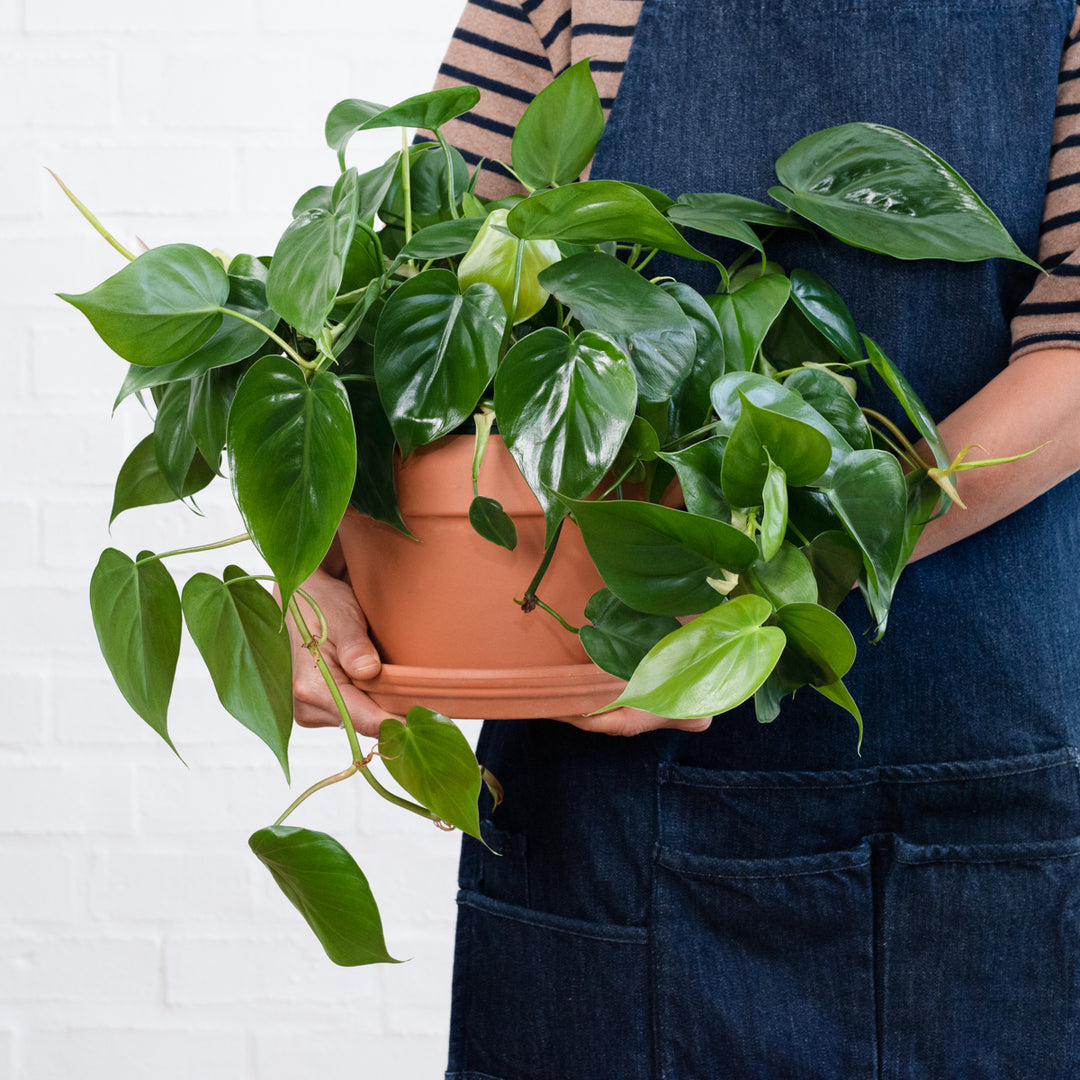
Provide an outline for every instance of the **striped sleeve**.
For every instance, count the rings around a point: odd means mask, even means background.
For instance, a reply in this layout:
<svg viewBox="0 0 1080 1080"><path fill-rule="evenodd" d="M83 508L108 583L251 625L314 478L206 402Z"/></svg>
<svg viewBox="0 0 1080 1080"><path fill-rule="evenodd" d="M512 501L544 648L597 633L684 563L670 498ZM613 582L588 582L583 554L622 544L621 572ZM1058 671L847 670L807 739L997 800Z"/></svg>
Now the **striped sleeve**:
<svg viewBox="0 0 1080 1080"><path fill-rule="evenodd" d="M472 168L484 161L477 192L493 199L520 190L510 173L498 163L510 161L510 142L515 126L532 98L568 65L587 56L607 115L616 94L640 10L641 0L468 0L439 72L437 87L470 82L482 91L477 108L443 127L447 140L458 148Z"/></svg>
<svg viewBox="0 0 1080 1080"><path fill-rule="evenodd" d="M1080 349L1080 9L1078 5L1078 12L1062 55L1049 175L1039 249L1039 260L1051 274L1040 278L1012 320L1013 359L1040 349L1065 347Z"/></svg>

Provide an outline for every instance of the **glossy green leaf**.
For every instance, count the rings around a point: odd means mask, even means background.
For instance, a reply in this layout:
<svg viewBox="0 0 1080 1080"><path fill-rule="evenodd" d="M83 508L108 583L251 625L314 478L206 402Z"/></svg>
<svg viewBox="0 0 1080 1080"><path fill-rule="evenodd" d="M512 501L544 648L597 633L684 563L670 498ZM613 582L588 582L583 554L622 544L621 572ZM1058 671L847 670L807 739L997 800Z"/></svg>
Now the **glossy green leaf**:
<svg viewBox="0 0 1080 1080"><path fill-rule="evenodd" d="M763 625L773 612L770 604L758 596L744 595L713 608L660 641L644 658L624 691L613 705L634 707L672 718L698 718L724 713L746 700L761 686L778 661L786 643L785 634L777 627Z"/></svg>
<svg viewBox="0 0 1080 1080"><path fill-rule="evenodd" d="M221 309L229 297L229 279L219 260L201 248L184 243L151 248L91 291L79 295L58 294L84 314L107 345L130 363L153 366L171 363L189 355L210 339L222 323Z"/></svg>
<svg viewBox="0 0 1080 1080"><path fill-rule="evenodd" d="M697 340L694 327L676 299L613 257L598 253L586 253L564 260L545 270L539 276L540 284L568 307L586 329L598 331L615 341L628 356L634 368L640 395L646 401L666 400L689 373L695 360Z"/></svg>
<svg viewBox="0 0 1080 1080"><path fill-rule="evenodd" d="M412 208L412 222L414 230L420 230L436 222L451 218L447 162L445 153L439 143L417 143L409 148L410 176L409 198ZM379 217L388 224L404 225L405 195L402 171L400 166L390 178L386 194L378 209ZM469 182L468 167L460 153L451 147L450 154L455 201L460 201L458 194L464 192ZM385 248L386 231L382 235Z"/></svg>
<svg viewBox="0 0 1080 1080"><path fill-rule="evenodd" d="M497 500L486 496L476 496L470 504L468 516L472 528L483 538L496 545L512 551L517 546L517 531L514 522Z"/></svg>
<svg viewBox="0 0 1080 1080"><path fill-rule="evenodd" d="M762 557L766 561L770 560L778 553L786 535L788 516L787 480L784 470L767 455L767 473L762 489L762 515L759 541Z"/></svg>
<svg viewBox="0 0 1080 1080"><path fill-rule="evenodd" d="M448 221L438 222L416 232L408 243L398 252L398 259L443 259L463 254L468 251L484 222L483 218L466 217Z"/></svg>
<svg viewBox="0 0 1080 1080"><path fill-rule="evenodd" d="M730 436L724 458L721 477L724 493L734 506L761 506L764 487L769 478L770 462L778 466L786 478L786 483L796 487L805 486L819 479L828 467L832 456L832 448L827 437L815 426L780 412L758 406L740 392L741 410Z"/></svg>
<svg viewBox="0 0 1080 1080"><path fill-rule="evenodd" d="M572 340L561 330L546 326L518 342L506 355L495 379L495 408L504 441L546 513L548 542L565 511L555 494L578 500L593 492L617 456L634 416L636 385L630 362L615 343L598 334L585 330Z"/></svg>
<svg viewBox="0 0 1080 1080"><path fill-rule="evenodd" d="M187 381L177 383L171 383L162 388L154 426L154 446L158 467L162 476L179 499L198 451L188 423L191 398L191 384ZM209 463L216 466L217 461Z"/></svg>
<svg viewBox="0 0 1080 1080"><path fill-rule="evenodd" d="M352 857L336 840L324 833L283 825L276 825L256 831L248 840L252 851L267 868L289 901L299 910L334 963L344 966L398 962L387 952L379 911L365 876Z"/></svg>
<svg viewBox="0 0 1080 1080"><path fill-rule="evenodd" d="M849 629L837 616L818 604L811 603L790 603L779 608L772 617L771 624L782 629L787 639L785 666L788 673L793 673L793 665L797 665L799 680L804 684L819 686L832 684L844 676L855 661L856 645Z"/></svg>
<svg viewBox="0 0 1080 1080"><path fill-rule="evenodd" d="M590 502L565 500L582 532L588 551L608 588L627 605L641 612L664 615L695 614L715 606L721 599L705 579L722 577L725 570L742 570L758 557L757 545L742 532L728 524L659 505L628 500Z"/></svg>
<svg viewBox="0 0 1080 1080"><path fill-rule="evenodd" d="M586 605L584 613L589 623L581 627L579 634L581 643L592 660L599 668L627 681L639 663L653 646L662 638L680 627L678 620L672 616L652 615L636 611L624 604L608 589L601 589L591 597Z"/></svg>
<svg viewBox="0 0 1080 1080"><path fill-rule="evenodd" d="M479 839L478 799L481 786L480 768L467 740L451 720L427 708L415 706L407 712L405 724L394 718L387 718L380 724L379 751L386 767L397 783L422 805L444 821Z"/></svg>
<svg viewBox="0 0 1080 1080"><path fill-rule="evenodd" d="M695 356L689 372L673 389L670 396L669 420L667 437L673 440L697 430L706 423L710 413L710 388L713 381L725 373L724 340L716 317L708 303L695 289L678 282L665 281L660 283L660 288L675 300L690 321L695 337Z"/></svg>
<svg viewBox="0 0 1080 1080"><path fill-rule="evenodd" d="M864 414L853 397L836 378L824 371L803 367L786 378L783 385L798 394L839 432L845 442L853 449L873 449L873 436Z"/></svg>
<svg viewBox="0 0 1080 1080"><path fill-rule="evenodd" d="M806 225L797 217L790 212L746 197L723 193L686 193L679 196L674 205L678 207L692 209L700 213L712 215L717 219L725 218L762 225L772 228L790 228L806 230ZM727 233L716 233L723 236Z"/></svg>
<svg viewBox="0 0 1080 1080"><path fill-rule="evenodd" d="M102 553L91 579L90 600L94 626L102 653L118 688L133 710L175 750L167 729L167 715L181 639L181 604L175 584L167 569L147 552L141 552L137 562L118 550L109 548Z"/></svg>
<svg viewBox="0 0 1080 1080"><path fill-rule="evenodd" d="M1019 250L997 218L964 179L939 156L905 133L878 124L850 123L811 134L794 145L777 161L776 172L783 187L769 189L770 196L850 245L904 259L936 258L962 262L1001 257L1037 265Z"/></svg>
<svg viewBox="0 0 1080 1080"><path fill-rule="evenodd" d="M285 603L299 584L315 570L329 548L352 491L356 466L356 445L352 417L344 387L338 377L326 371L315 375L310 382L294 364L281 357L264 357L249 370L239 384L229 420L228 454L235 498L249 534L278 581Z"/></svg>
<svg viewBox="0 0 1080 1080"><path fill-rule="evenodd" d="M932 416L902 373L870 338L863 338L871 364L897 399L920 435L926 441L932 452L938 467L945 468L950 464L951 460L948 450Z"/></svg>
<svg viewBox="0 0 1080 1080"><path fill-rule="evenodd" d="M684 227L692 228L710 235L736 240L764 254L764 248L757 234L743 219L722 209L723 203L711 203L703 200L687 203L681 199L665 210L667 218Z"/></svg>
<svg viewBox="0 0 1080 1080"><path fill-rule="evenodd" d="M273 751L289 781L288 745L293 717L291 648L281 609L270 593L254 580L236 581L247 575L237 566L228 566L221 580L203 572L190 578L182 591L183 618L210 674L219 699L227 711L261 739Z"/></svg>
<svg viewBox="0 0 1080 1080"><path fill-rule="evenodd" d="M858 543L845 533L837 530L821 532L802 550L811 565L818 589L817 602L832 611L836 611L842 601L848 596L863 570L862 553Z"/></svg>
<svg viewBox="0 0 1080 1080"><path fill-rule="evenodd" d="M733 292L708 297L708 301L718 320L724 343L725 362L728 371L751 370L768 331L786 304L790 290L788 278L778 274L769 274L752 281Z"/></svg>
<svg viewBox="0 0 1080 1080"><path fill-rule="evenodd" d="M267 301L288 323L307 336L318 338L340 288L358 216L358 180L356 170L352 168L340 177L335 186L330 210L314 209L303 212L288 225L274 252L266 284Z"/></svg>
<svg viewBox="0 0 1080 1080"><path fill-rule="evenodd" d="M790 274L792 300L809 321L848 363L857 363L863 359L862 342L853 318L847 306L837 291L825 280L811 271L803 269L794 269Z"/></svg>
<svg viewBox="0 0 1080 1080"><path fill-rule="evenodd" d="M458 427L472 412L495 373L506 314L496 289L483 282L469 286L462 295L453 272L436 268L417 275L399 287L387 301L379 322L375 342L375 376L380 396L403 456Z"/></svg>
<svg viewBox="0 0 1080 1080"><path fill-rule="evenodd" d="M571 184L578 179L590 161L604 128L603 113L598 93L589 68L589 60L585 59L569 67L539 92L529 104L514 131L511 147L511 159L515 174L531 189Z"/></svg>
<svg viewBox="0 0 1080 1080"><path fill-rule="evenodd" d="M180 498L187 498L208 486L216 474L200 454L196 455L184 480L179 494L173 490L160 471L154 447L154 437L152 433L142 440L127 457L117 476L109 522L113 522L121 512L135 507L168 503Z"/></svg>
<svg viewBox="0 0 1080 1080"><path fill-rule="evenodd" d="M426 130L435 130L450 120L474 107L480 99L480 92L473 86L452 86L431 91L411 97L393 106L388 107L359 99L347 99L335 104L326 119L325 132L327 145L337 153L343 169L345 149L352 136L359 131L390 127L420 128Z"/></svg>
<svg viewBox="0 0 1080 1080"><path fill-rule="evenodd" d="M688 243L676 227L656 208L648 197L630 185L610 180L590 180L555 189L537 192L516 205L508 214L507 225L513 233L523 239L549 239L586 246L612 241L621 241L658 249L693 259L708 261L708 257Z"/></svg>
<svg viewBox="0 0 1080 1080"><path fill-rule="evenodd" d="M679 479L686 507L691 513L730 522L731 518L731 507L722 490L721 481L722 464L727 438L716 437L692 444L682 451L674 452L662 452L658 457L673 466Z"/></svg>
<svg viewBox="0 0 1080 1080"><path fill-rule="evenodd" d="M833 481L833 486L826 494L835 511L863 552L866 580L865 595L877 624L878 638L884 631L893 591L901 568L899 564L905 533L907 489L899 463L892 454L879 450L855 451L838 466Z"/></svg>
<svg viewBox="0 0 1080 1080"><path fill-rule="evenodd" d="M794 603L817 603L818 589L812 568L805 554L789 542L783 542L773 557L767 560L763 558L757 560L740 575L740 584L747 590L765 598L775 608Z"/></svg>
<svg viewBox="0 0 1080 1080"><path fill-rule="evenodd" d="M187 426L199 454L216 467L219 462L225 445L228 417L240 375L239 365L228 368L215 368L191 379L188 409Z"/></svg>
<svg viewBox="0 0 1080 1080"><path fill-rule="evenodd" d="M357 466L350 504L361 513L388 524L406 533L410 532L401 517L396 494L394 472L395 438L379 399L377 389L373 381L359 380L345 377L343 380L353 416L357 453Z"/></svg>

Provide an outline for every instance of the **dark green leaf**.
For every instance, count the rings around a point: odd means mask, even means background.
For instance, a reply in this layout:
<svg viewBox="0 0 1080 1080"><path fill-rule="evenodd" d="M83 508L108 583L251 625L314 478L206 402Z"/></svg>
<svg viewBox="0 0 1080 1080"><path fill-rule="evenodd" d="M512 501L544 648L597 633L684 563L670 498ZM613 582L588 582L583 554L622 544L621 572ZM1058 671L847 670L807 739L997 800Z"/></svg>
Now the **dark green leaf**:
<svg viewBox="0 0 1080 1080"><path fill-rule="evenodd" d="M118 688L136 713L175 750L167 730L167 714L181 639L181 612L180 599L172 577L159 561L142 552L137 563L118 550L110 548L102 553L91 579L90 600L94 625L101 650Z"/></svg>
<svg viewBox="0 0 1080 1080"><path fill-rule="evenodd" d="M716 437L693 444L681 451L659 454L660 458L673 466L678 476L686 506L691 513L730 522L731 518L731 507L723 492L721 485L721 470L727 439Z"/></svg>
<svg viewBox="0 0 1080 1080"><path fill-rule="evenodd" d="M778 160L775 171L783 187L769 190L774 199L851 245L903 259L939 258L962 262L1002 257L1037 265L1018 249L1002 225L962 177L937 155L905 133L876 124L852 123L820 131L799 141Z"/></svg>
<svg viewBox="0 0 1080 1080"><path fill-rule="evenodd" d="M285 603L299 584L315 570L329 548L352 491L356 466L356 445L352 416L344 388L337 376L325 371L314 376L310 383L296 365L281 357L264 357L249 370L239 384L229 420L228 451L235 498L249 533L278 581Z"/></svg>
<svg viewBox="0 0 1080 1080"><path fill-rule="evenodd" d="M154 428L154 444L157 463L162 476L175 494L179 498L198 451L188 425L192 386L189 381L168 384L162 388ZM216 466L216 461L208 463Z"/></svg>
<svg viewBox="0 0 1080 1080"><path fill-rule="evenodd" d="M660 283L660 288L677 302L691 323L696 341L695 358L689 372L673 390L671 396L667 437L673 440L697 430L707 421L710 411L710 388L713 381L723 375L725 370L724 340L716 316L704 298L695 290L681 283L667 281Z"/></svg>
<svg viewBox="0 0 1080 1080"><path fill-rule="evenodd" d="M437 223L430 225L414 234L409 242L398 253L399 259L442 259L463 254L468 251L485 219L467 217Z"/></svg>
<svg viewBox="0 0 1080 1080"><path fill-rule="evenodd" d="M538 192L517 204L508 214L507 225L513 233L523 239L554 239L561 242L589 246L610 241L636 243L693 259L710 261L708 257L688 243L674 225L657 210L650 199L630 185L608 180L591 180L559 188Z"/></svg>
<svg viewBox="0 0 1080 1080"><path fill-rule="evenodd" d="M472 527L480 536L492 543L512 551L517 546L517 532L513 521L497 500L486 496L477 496L472 501L469 508L469 520Z"/></svg>
<svg viewBox="0 0 1080 1080"><path fill-rule="evenodd" d="M805 224L789 211L780 209L746 197L723 193L688 193L680 195L675 204L719 219L724 218L764 225L771 228L791 228L806 230ZM729 235L721 232L716 235Z"/></svg>
<svg viewBox="0 0 1080 1080"><path fill-rule="evenodd" d="M607 589L602 589L593 595L586 605L584 615L591 623L580 628L580 640L588 655L599 668L627 681L639 663L653 646L662 638L680 627L678 620L671 616L651 615L636 611L624 604Z"/></svg>
<svg viewBox="0 0 1080 1080"><path fill-rule="evenodd" d="M353 416L357 450L357 467L350 503L357 510L404 532L409 532L400 514L395 487L394 470L395 438L378 396L377 389L373 381L344 378L344 383Z"/></svg>
<svg viewBox="0 0 1080 1080"><path fill-rule="evenodd" d="M214 472L200 454L196 455L184 480L179 495L171 488L159 469L154 446L154 437L152 433L142 440L129 455L122 466L116 480L113 503L110 515L110 525L121 512L134 507L166 503L181 498L187 498L206 487L214 478Z"/></svg>
<svg viewBox="0 0 1080 1080"><path fill-rule="evenodd" d="M666 209L666 216L677 224L712 235L736 240L751 247L764 254L764 247L754 230L742 219L713 205L701 202L685 203L681 200Z"/></svg>
<svg viewBox="0 0 1080 1080"><path fill-rule="evenodd" d="M240 375L239 366L212 369L191 379L187 421L187 427L201 456L216 467L219 462L225 443L228 417Z"/></svg>
<svg viewBox="0 0 1080 1080"><path fill-rule="evenodd" d="M629 360L612 341L586 330L572 340L561 330L547 326L518 342L506 355L495 379L495 407L504 441L545 512L548 543L566 511L554 493L576 500L593 492L614 461L632 422L637 389Z"/></svg>
<svg viewBox="0 0 1080 1080"><path fill-rule="evenodd" d="M818 275L809 270L795 269L790 274L792 300L816 329L848 362L857 363L863 359L862 343L850 311L840 296L830 284Z"/></svg>
<svg viewBox="0 0 1080 1080"><path fill-rule="evenodd" d="M227 711L255 734L273 751L289 780L288 745L293 716L291 647L282 612L273 597L256 580L234 581L247 575L239 567L229 566L225 571L222 580L205 573L192 576L183 589L182 604L185 622L211 676L219 699Z"/></svg>
<svg viewBox="0 0 1080 1080"><path fill-rule="evenodd" d="M836 610L855 585L863 569L861 550L857 542L845 533L837 530L821 532L802 550L811 565L818 588L817 602L832 611Z"/></svg>
<svg viewBox="0 0 1080 1080"><path fill-rule="evenodd" d="M286 897L301 913L334 963L349 966L396 961L387 951L379 912L366 878L350 854L334 838L319 832L280 824L256 831L248 841L252 851L267 868Z"/></svg>
<svg viewBox="0 0 1080 1080"><path fill-rule="evenodd" d="M385 719L380 725L379 750L387 769L402 788L443 821L476 838L480 838L478 810L481 777L479 765L465 737L451 720L427 708L415 706L408 711L405 724L394 718Z"/></svg>
<svg viewBox="0 0 1080 1080"><path fill-rule="evenodd" d="M419 230L435 222L452 218L448 189L448 170L446 156L440 145L433 143L414 144L409 151L410 173L410 195L413 228ZM404 225L405 195L401 167L391 176L385 197L378 208L379 217L389 224ZM458 151L452 148L450 152L455 197L466 189L469 181L468 167ZM385 230L382 236L386 248Z"/></svg>
<svg viewBox="0 0 1080 1080"><path fill-rule="evenodd" d="M80 295L58 294L81 311L110 348L130 363L152 366L171 363L190 355L208 340L222 323L221 309L229 297L229 279L219 260L201 248L185 244L171 244L150 249L92 290Z"/></svg>
<svg viewBox="0 0 1080 1080"><path fill-rule="evenodd" d="M358 216L358 180L356 170L351 169L340 177L335 187L330 211L317 208L305 211L289 224L278 243L273 256L266 284L267 299L274 310L304 335L318 338L341 284Z"/></svg>
<svg viewBox="0 0 1080 1080"><path fill-rule="evenodd" d="M589 68L589 60L585 59L569 67L537 94L527 107L514 132L511 149L511 159L515 173L531 189L570 184L577 180L591 159L604 127L603 113L598 93Z"/></svg>
<svg viewBox="0 0 1080 1080"><path fill-rule="evenodd" d="M688 374L694 362L697 340L694 327L676 299L613 257L598 253L587 253L564 260L544 270L539 277L541 285L569 307L584 327L601 333L614 340L628 356L634 368L640 396L647 401L661 401L667 399Z"/></svg>
<svg viewBox="0 0 1080 1080"><path fill-rule="evenodd" d="M746 594L712 609L660 641L643 660L615 705L643 709L668 718L700 718L726 712L747 699L760 687L775 666L785 646L785 634L776 627L763 625L773 612L770 603L759 597Z"/></svg>
<svg viewBox="0 0 1080 1080"><path fill-rule="evenodd" d="M846 443L853 449L873 449L873 437L865 417L855 400L842 383L825 371L809 368L801 368L785 379L783 386L797 393L838 431Z"/></svg>
<svg viewBox="0 0 1080 1080"><path fill-rule="evenodd" d="M728 371L752 370L758 352L769 329L787 303L791 283L781 274L768 274L757 278L733 292L709 297L708 301L717 318L724 342L725 363Z"/></svg>
<svg viewBox="0 0 1080 1080"><path fill-rule="evenodd" d="M706 579L722 577L725 570L742 570L758 557L757 545L743 533L728 524L667 507L628 500L596 502L565 500L582 532L589 552L607 587L626 604L638 611L663 615L694 614L715 606L721 600Z"/></svg>
<svg viewBox="0 0 1080 1080"><path fill-rule="evenodd" d="M457 427L472 412L495 373L507 313L495 288L483 282L469 286L462 295L453 272L432 268L403 283L387 301L379 322L375 343L375 374L379 393L403 457Z"/></svg>

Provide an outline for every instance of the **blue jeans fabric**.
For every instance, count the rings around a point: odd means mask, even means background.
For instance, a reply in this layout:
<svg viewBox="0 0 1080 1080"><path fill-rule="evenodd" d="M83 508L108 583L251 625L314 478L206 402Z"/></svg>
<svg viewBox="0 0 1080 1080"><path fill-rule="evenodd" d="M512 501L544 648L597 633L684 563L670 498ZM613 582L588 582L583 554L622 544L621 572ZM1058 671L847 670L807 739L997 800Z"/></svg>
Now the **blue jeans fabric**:
<svg viewBox="0 0 1080 1080"><path fill-rule="evenodd" d="M1017 1080L1080 1077L1080 793L1075 746L1080 746L1080 478L1073 478L1003 522L908 569L900 584L888 630L879 646L867 642L868 616L857 596L840 609L860 644L848 684L867 722L861 757L850 717L818 695L805 690L766 726L746 706L716 719L704 734L659 733L620 741L542 720L485 724L478 755L506 787L506 803L485 815L485 835L499 856L464 841L448 1080ZM960 169L1030 254L1037 245L1060 51L1074 12L1074 0L647 0L593 174L647 183L670 193L721 190L763 199L776 157L795 140L827 125L861 119L902 127ZM936 417L944 417L1008 362L1008 317L1031 285L1031 273L1016 264L905 264L798 235L768 241L770 258L821 272L840 289L860 325L897 362ZM652 266L709 290L706 268L656 259Z"/></svg>

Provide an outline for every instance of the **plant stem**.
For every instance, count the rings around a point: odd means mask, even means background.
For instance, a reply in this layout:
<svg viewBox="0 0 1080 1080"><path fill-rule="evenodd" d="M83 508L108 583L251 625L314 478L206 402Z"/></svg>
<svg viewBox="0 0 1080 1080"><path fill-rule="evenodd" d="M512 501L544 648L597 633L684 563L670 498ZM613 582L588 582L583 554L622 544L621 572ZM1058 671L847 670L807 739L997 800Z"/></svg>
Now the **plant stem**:
<svg viewBox="0 0 1080 1080"><path fill-rule="evenodd" d="M551 607L534 595L531 600L532 604L552 616L565 630L576 635L580 634L580 628L574 626L567 621L564 617ZM515 602L520 606L525 607L526 600L518 601L515 597Z"/></svg>
<svg viewBox="0 0 1080 1080"><path fill-rule="evenodd" d="M250 534L245 533L224 540L203 545L172 550L163 553L150 555L145 559L139 560L139 564L156 559L159 560L177 555L213 550L241 543L250 539Z"/></svg>
<svg viewBox="0 0 1080 1080"><path fill-rule="evenodd" d="M531 610L529 605L536 602L535 591L539 585L549 566L557 545L565 519L563 519L558 525L552 538L545 550L543 558L532 580L526 589L522 605L526 611Z"/></svg>
<svg viewBox="0 0 1080 1080"><path fill-rule="evenodd" d="M308 798L317 791L349 778L359 770L359 766L354 761L345 770L316 782L293 801L280 817L274 822L274 826L281 825L291 814L297 808Z"/></svg>
<svg viewBox="0 0 1080 1080"><path fill-rule="evenodd" d="M412 238L411 178L409 148L407 136L407 129L402 127L401 169L404 203L404 225L406 244Z"/></svg>
<svg viewBox="0 0 1080 1080"><path fill-rule="evenodd" d="M378 794L391 803L431 821L440 821L437 815L422 806L400 797L387 790L372 774L364 763L358 763L360 774Z"/></svg>
<svg viewBox="0 0 1080 1080"><path fill-rule="evenodd" d="M317 361L309 361L300 356L293 348L272 330L256 320L236 310L220 306L218 310L255 327L262 331L285 351L292 360L305 370L314 369L317 365Z"/></svg>
<svg viewBox="0 0 1080 1080"><path fill-rule="evenodd" d="M132 261L137 257L125 247L106 229L95 215L81 202L60 178L50 169L46 169L76 208L97 232L116 250L127 259Z"/></svg>
<svg viewBox="0 0 1080 1080"><path fill-rule="evenodd" d="M871 418L891 432L903 447L912 465L917 468L927 470L931 467L924 461L900 429L887 417L879 412L862 406L861 410L866 417Z"/></svg>

